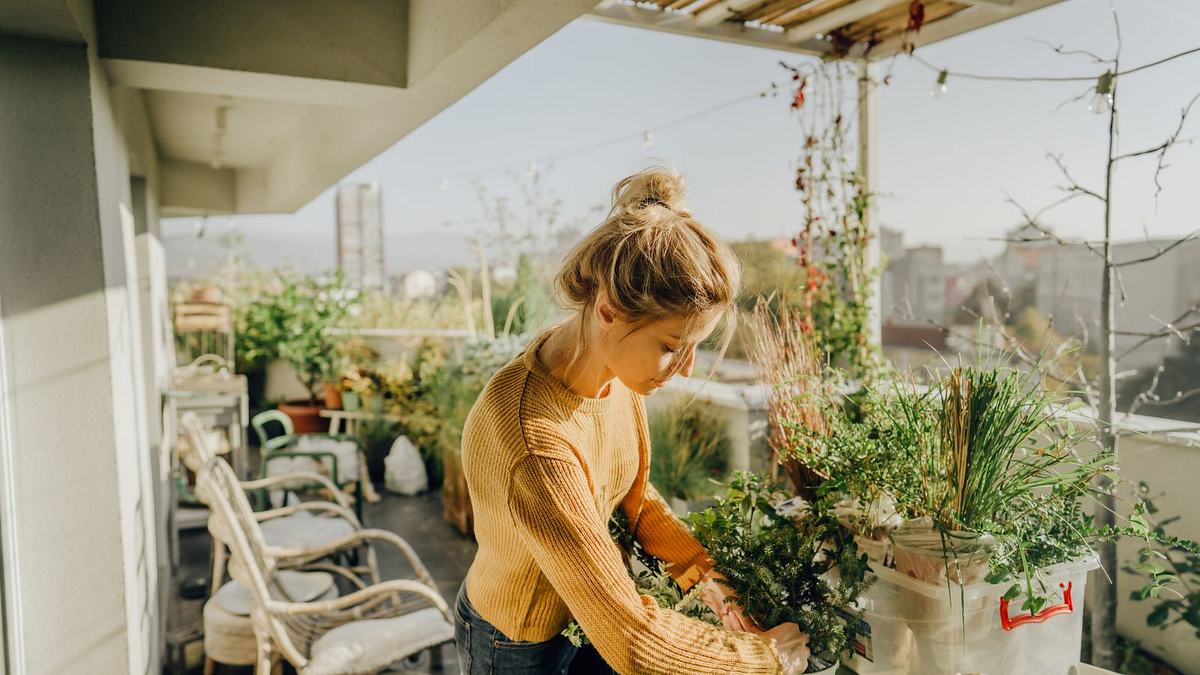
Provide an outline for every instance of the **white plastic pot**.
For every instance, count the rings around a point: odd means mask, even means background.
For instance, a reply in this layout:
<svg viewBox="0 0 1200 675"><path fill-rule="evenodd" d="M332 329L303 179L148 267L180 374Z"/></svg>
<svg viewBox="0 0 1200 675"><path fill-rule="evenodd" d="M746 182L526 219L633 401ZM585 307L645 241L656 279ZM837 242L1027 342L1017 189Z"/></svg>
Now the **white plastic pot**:
<svg viewBox="0 0 1200 675"><path fill-rule="evenodd" d="M839 663L835 662L834 664L827 668L817 671L809 671L804 674L806 675L836 675L839 667Z"/></svg>

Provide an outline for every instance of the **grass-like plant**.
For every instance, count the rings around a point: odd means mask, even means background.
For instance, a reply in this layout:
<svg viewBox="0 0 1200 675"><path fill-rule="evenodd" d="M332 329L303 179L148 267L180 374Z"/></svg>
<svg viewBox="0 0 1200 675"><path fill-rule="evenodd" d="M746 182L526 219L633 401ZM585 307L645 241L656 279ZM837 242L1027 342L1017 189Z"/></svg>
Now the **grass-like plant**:
<svg viewBox="0 0 1200 675"><path fill-rule="evenodd" d="M776 310L772 308L772 298L760 298L748 318L749 354L758 370L760 380L770 387L767 400L768 444L776 460L774 466L781 466L795 488L807 497L812 497L815 489L828 475L816 471L809 455L815 443L829 434L828 403L831 387L824 377L824 368L817 351L812 330L799 309L782 300Z"/></svg>
<svg viewBox="0 0 1200 675"><path fill-rule="evenodd" d="M714 491L713 479L721 479L726 469L730 445L724 421L709 408L694 403L688 404L682 402L650 414L649 427L651 450L650 482L664 495L681 499L698 499L710 496Z"/></svg>

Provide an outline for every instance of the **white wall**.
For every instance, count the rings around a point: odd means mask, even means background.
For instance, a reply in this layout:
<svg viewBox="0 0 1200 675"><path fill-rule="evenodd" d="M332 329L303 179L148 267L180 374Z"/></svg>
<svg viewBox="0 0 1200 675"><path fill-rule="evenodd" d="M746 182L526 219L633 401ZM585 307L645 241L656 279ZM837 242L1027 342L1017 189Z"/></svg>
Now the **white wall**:
<svg viewBox="0 0 1200 675"><path fill-rule="evenodd" d="M1180 520L1168 526L1169 534L1200 542L1200 503L1195 499L1197 467L1200 462L1200 431L1187 434L1169 434L1137 435L1123 438L1119 446L1121 473L1124 478L1135 483L1145 480L1151 495L1164 494L1153 501L1159 509L1158 517L1182 516ZM1142 586L1143 578L1123 571L1118 574L1118 606L1117 627L1120 634L1139 640L1145 649L1169 662L1188 675L1200 675L1200 641L1187 623L1164 630L1147 626L1144 620L1156 603L1152 601L1132 601L1128 594ZM1118 558L1123 565L1137 563L1139 547L1137 540L1123 539L1118 546Z"/></svg>
<svg viewBox="0 0 1200 675"><path fill-rule="evenodd" d="M85 45L0 35L0 146L5 160L0 167L0 304L10 429L4 451L12 492L2 537L15 553L20 569L5 568L10 637L19 630L20 650L12 670L29 673L145 673L157 670L153 650L158 615L148 439L133 218L124 136L115 117L106 79L95 55Z"/></svg>

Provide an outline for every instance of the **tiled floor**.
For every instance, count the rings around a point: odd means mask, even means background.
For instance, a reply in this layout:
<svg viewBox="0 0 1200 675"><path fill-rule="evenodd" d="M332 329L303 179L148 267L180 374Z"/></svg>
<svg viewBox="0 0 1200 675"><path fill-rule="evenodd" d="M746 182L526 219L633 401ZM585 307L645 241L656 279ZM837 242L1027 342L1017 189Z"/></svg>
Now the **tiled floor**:
<svg viewBox="0 0 1200 675"><path fill-rule="evenodd" d="M436 492L414 497L400 497L381 491L383 498L380 503L365 505L364 526L393 531L408 541L429 569L446 601L452 606L458 589L475 554L476 544L472 538L463 536L442 518L440 494ZM184 567L172 589L178 590L179 580L207 575L210 540L205 530L194 530L182 534L181 551ZM176 597L169 615L169 631L199 622L202 604L200 600L183 600ZM440 669L432 668L427 659L405 671L415 673L458 673L457 660L453 644L442 646L442 664ZM407 575L407 565L394 549L380 548L380 563L385 579ZM253 669L248 667L217 666L218 674L251 673ZM194 668L188 672L199 672Z"/></svg>

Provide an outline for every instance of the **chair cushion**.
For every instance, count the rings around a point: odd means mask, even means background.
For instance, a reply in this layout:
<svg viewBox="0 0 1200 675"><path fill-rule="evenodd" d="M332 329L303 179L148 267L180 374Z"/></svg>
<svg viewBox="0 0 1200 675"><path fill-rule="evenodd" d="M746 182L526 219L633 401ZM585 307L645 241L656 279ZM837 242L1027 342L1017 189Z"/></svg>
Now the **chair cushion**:
<svg viewBox="0 0 1200 675"><path fill-rule="evenodd" d="M319 547L347 536L354 531L353 525L342 518L319 516L305 510L293 514L267 520L261 523L260 527L265 541L269 546L290 549L301 548L305 549Z"/></svg>
<svg viewBox="0 0 1200 675"><path fill-rule="evenodd" d="M332 592L332 597L337 597L337 592L332 575L325 572L304 572L292 570L276 571L276 578L287 595L295 602L307 602L318 598L325 599L328 594ZM221 587L210 600L228 613L239 616L250 616L252 598L249 590L238 581L230 581Z"/></svg>
<svg viewBox="0 0 1200 675"><path fill-rule="evenodd" d="M219 663L231 665L255 665L257 654L257 645L252 622L249 616L252 599L249 592L238 581L230 581L223 586L204 604L203 613L204 643L205 656ZM333 582L332 575L322 572L307 573L287 570L277 573L277 578L294 600L313 600L326 601L338 598L338 588Z"/></svg>
<svg viewBox="0 0 1200 675"><path fill-rule="evenodd" d="M341 485L359 480L359 458L358 447L353 441L341 441L321 435L301 435L296 445L288 450L294 452L312 452L316 451L333 454L337 459L338 477L332 477L332 463L328 457L321 457L317 460L300 457L282 457L269 460L267 466L267 476L273 476L295 471L308 471L321 473L331 477L337 484Z"/></svg>
<svg viewBox="0 0 1200 675"><path fill-rule="evenodd" d="M304 675L355 675L365 673L374 673L403 658L454 639L454 628L436 608L426 608L396 618L360 620L339 626L317 639L312 645L309 664L303 670Z"/></svg>

